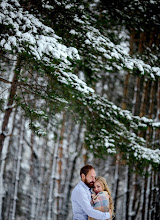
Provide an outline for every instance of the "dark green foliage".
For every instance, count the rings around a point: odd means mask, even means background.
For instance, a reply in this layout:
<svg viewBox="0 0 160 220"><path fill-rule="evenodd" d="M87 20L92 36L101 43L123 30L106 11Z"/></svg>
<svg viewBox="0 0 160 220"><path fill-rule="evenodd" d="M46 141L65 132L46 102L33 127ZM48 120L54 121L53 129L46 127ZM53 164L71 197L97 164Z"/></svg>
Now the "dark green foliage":
<svg viewBox="0 0 160 220"><path fill-rule="evenodd" d="M146 66L142 60L134 60L127 54L123 53L123 48L115 45L121 41L120 32L124 27L127 34L133 27L137 30L137 25L141 24L143 18L140 23L132 22L130 29L128 27L132 14L137 8L135 7L129 14L129 18L124 16L125 10L129 10L133 5L126 1L126 9L122 10L122 15L119 20L113 19L115 15L118 18L119 12L122 8L124 1L117 5L116 2L110 2L99 1L98 4L93 1L74 1L42 1L20 1L21 7L24 9L21 21L17 16L15 21L9 21L6 26L7 33L4 32L0 40L7 39L1 47L5 56L9 53L20 60L21 64L15 71L18 75L17 88L15 99L16 106L20 106L23 110L25 115L30 121L30 127L39 135L47 133L47 123L53 120L55 115L64 111L71 112L76 121L82 121L86 127L86 145L96 156L106 154L112 154L122 152L125 160L129 160L127 154L131 155L129 161L133 159L141 162L145 165L150 162L155 164L154 159L150 157L146 159L143 158L144 151L139 149L147 146L145 140L137 136L138 131L146 130L148 125L152 125L153 121L145 120L139 118L133 117L129 111L123 111L108 100L98 95L91 89L95 87L97 81L101 79L101 73L104 72L104 77L115 72L118 74L121 70L126 70L138 76L141 74L154 79L158 78L157 72L152 70L150 66ZM29 25L30 20L30 15L37 17L43 23L32 22L36 27L36 32L33 26ZM11 38L12 45L8 45L7 37L16 37L16 46ZM76 57L76 52L65 46L77 48L80 58ZM65 48L63 52L60 56L56 55L61 47ZM19 22L19 28L20 36L17 37L16 26ZM84 80L86 84L79 79L80 72L82 72ZM128 67L126 63L133 64L133 67ZM66 53L68 48L68 52L67 57L62 54ZM19 9L16 5L13 12ZM134 152L138 150L138 157ZM25 27L22 26L26 19ZM54 31L58 36L54 36ZM149 62L156 64L159 62ZM156 157L156 152L152 152ZM69 52L75 55L69 55ZM115 7L111 9L115 3ZM112 40L110 42L109 36Z"/></svg>
<svg viewBox="0 0 160 220"><path fill-rule="evenodd" d="M159 24L160 16L158 12L160 9L160 3L159 1L155 1L145 0L146 1L141 0L137 0L129 1L131 0L126 0L118 1L120 0L114 1L110 1L100 0L99 2L99 6L101 9L104 15L107 11L109 15L110 16L116 20L117 20L117 23L126 25L129 30L136 29L140 31L144 30L145 31L151 30L149 31L151 32L152 30L159 29L160 27L160 22Z"/></svg>

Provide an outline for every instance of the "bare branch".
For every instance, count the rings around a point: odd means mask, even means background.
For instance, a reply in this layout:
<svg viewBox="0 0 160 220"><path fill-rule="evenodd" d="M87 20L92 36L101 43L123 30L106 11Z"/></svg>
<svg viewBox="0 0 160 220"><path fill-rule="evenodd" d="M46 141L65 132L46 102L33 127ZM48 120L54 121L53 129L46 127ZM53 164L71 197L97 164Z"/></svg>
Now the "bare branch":
<svg viewBox="0 0 160 220"><path fill-rule="evenodd" d="M0 76L0 81L5 82L3 83L13 84L13 83L1 77Z"/></svg>

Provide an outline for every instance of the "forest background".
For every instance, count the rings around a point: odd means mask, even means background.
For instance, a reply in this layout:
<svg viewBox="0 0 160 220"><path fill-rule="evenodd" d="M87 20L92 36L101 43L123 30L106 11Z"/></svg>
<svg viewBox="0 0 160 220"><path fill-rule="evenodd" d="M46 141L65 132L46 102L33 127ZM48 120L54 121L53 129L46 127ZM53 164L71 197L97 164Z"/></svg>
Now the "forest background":
<svg viewBox="0 0 160 220"><path fill-rule="evenodd" d="M160 78L159 58L160 32L160 2L152 0L123 0L119 1L101 0L31 0L0 0L0 130L0 219L7 220L52 220L72 220L72 211L70 197L72 189L80 179L79 170L85 164L91 164L95 167L97 174L105 177L111 189L116 214L114 219L132 220L136 219L143 220L160 219L160 208L159 191L160 181L159 177L160 151Z"/></svg>

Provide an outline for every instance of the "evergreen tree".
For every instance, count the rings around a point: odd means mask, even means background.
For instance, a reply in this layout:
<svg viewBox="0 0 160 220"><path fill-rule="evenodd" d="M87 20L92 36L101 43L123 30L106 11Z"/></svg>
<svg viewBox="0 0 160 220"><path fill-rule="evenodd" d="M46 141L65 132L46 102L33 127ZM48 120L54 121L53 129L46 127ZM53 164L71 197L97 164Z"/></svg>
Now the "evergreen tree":
<svg viewBox="0 0 160 220"><path fill-rule="evenodd" d="M23 108L26 116L30 118L30 125L38 134L42 133L41 129L42 123L39 124L40 120L44 120L44 124L49 122L49 117L65 108L67 108L74 112L76 119L81 118L84 113L83 120L87 127L86 138L87 145L95 154L100 155L104 153L115 153L119 151L126 152L131 155L130 159L136 160L146 164L151 162L155 167L159 161L159 150L145 149L145 140L136 135L139 128L148 125L154 125L152 120L148 120L143 118L133 117L131 113L120 109L110 102L96 94L92 88L87 85L93 86L93 79L97 78L99 72L103 70L112 72L112 71L124 69L137 74L146 75L147 78L155 79L159 74L159 68L150 66L139 59L132 58L119 46L110 41L105 32L101 33L103 29L103 22L96 21L96 17L98 13L91 14L96 5L90 3L73 1L55 1L51 3L38 1L32 3L23 1L19 3L15 0L10 3L4 0L1 4L1 21L2 31L0 44L2 52L5 57L10 54L16 59L21 61L21 68L17 74L18 82L7 82L15 85L19 88L14 98L17 104ZM34 102L28 102L25 97L28 92L36 99L43 100L44 103L34 107ZM83 74L85 82L77 77L81 70ZM67 22L62 29L62 24L64 17ZM55 23L52 15L55 10L56 16ZM4 136L4 130L0 136ZM66 47L65 44L73 47ZM124 159L127 159L125 152ZM55 31L51 28L55 26ZM6 80L1 77L1 81ZM97 30L98 23L100 27ZM132 127L132 133L129 131ZM72 21L67 25L70 20Z"/></svg>

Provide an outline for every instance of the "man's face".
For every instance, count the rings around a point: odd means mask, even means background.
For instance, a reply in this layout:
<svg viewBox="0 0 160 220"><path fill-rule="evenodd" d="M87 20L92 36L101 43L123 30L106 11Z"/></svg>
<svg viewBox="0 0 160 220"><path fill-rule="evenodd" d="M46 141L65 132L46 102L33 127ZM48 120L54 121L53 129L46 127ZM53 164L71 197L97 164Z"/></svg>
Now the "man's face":
<svg viewBox="0 0 160 220"><path fill-rule="evenodd" d="M82 180L89 188L92 188L94 185L96 174L94 169L91 169L86 176L83 174L81 174L85 176L84 177Z"/></svg>

